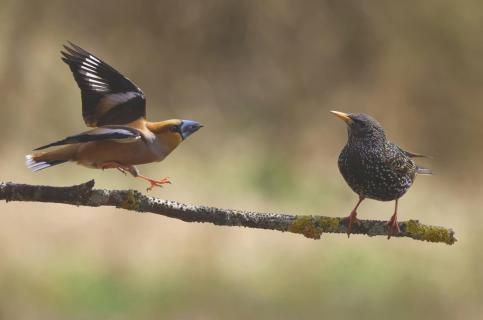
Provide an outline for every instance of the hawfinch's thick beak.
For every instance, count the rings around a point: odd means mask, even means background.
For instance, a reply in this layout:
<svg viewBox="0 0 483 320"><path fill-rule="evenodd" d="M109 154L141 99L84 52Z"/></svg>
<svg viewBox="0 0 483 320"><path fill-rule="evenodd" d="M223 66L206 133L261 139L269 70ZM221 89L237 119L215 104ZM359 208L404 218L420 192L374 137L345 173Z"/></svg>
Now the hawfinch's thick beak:
<svg viewBox="0 0 483 320"><path fill-rule="evenodd" d="M331 113L335 115L342 120L348 124L350 124L354 121L350 118L349 114L341 112L335 111L330 111Z"/></svg>
<svg viewBox="0 0 483 320"><path fill-rule="evenodd" d="M181 129L181 135L184 141L188 136L189 136L204 126L199 123L194 121L188 120L182 120Z"/></svg>

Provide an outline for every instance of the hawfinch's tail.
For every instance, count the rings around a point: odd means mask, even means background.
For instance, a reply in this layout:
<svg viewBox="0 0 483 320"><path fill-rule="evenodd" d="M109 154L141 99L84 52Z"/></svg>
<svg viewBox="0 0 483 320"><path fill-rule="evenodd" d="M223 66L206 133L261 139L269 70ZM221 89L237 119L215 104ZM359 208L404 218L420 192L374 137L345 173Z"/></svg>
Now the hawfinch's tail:
<svg viewBox="0 0 483 320"><path fill-rule="evenodd" d="M77 148L77 145L71 145L49 151L41 151L25 156L25 162L27 167L33 171L37 171L41 170L72 160Z"/></svg>
<svg viewBox="0 0 483 320"><path fill-rule="evenodd" d="M25 158L25 162L27 167L34 172L48 168L52 166L66 162L68 161L66 160L47 160L43 161L39 160L40 161L34 160L34 155L26 155Z"/></svg>

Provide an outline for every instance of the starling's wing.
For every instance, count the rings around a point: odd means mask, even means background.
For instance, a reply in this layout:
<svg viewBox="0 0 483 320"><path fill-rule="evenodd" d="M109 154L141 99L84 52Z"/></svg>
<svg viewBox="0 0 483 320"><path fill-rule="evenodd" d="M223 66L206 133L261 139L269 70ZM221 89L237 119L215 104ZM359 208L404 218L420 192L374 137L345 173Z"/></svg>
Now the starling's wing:
<svg viewBox="0 0 483 320"><path fill-rule="evenodd" d="M97 127L105 125L116 125L128 123L145 116L146 112L145 104L145 97L142 91L132 82L106 63L96 57L83 49L71 43L69 47L64 45L65 51L61 51L63 56L62 59L70 68L78 85L81 90L82 106L82 115L87 126L93 127Z"/></svg>
<svg viewBox="0 0 483 320"><path fill-rule="evenodd" d="M406 151L400 147L398 146L396 146L398 149L408 157L411 158L416 158L420 157L429 158L431 157L425 155L419 154L414 153ZM431 169L425 168L418 165L416 165L416 172L417 174L428 175L432 175L433 173Z"/></svg>
<svg viewBox="0 0 483 320"><path fill-rule="evenodd" d="M407 156L411 158L421 158L419 157L425 158L429 158L429 156L421 154L419 154L407 151L398 146L396 146L397 148Z"/></svg>
<svg viewBox="0 0 483 320"><path fill-rule="evenodd" d="M406 152L396 145L390 143L386 149L385 152L386 157L385 157L387 165L393 170L402 174L411 174L411 175L415 173L417 168L416 164L414 162Z"/></svg>
<svg viewBox="0 0 483 320"><path fill-rule="evenodd" d="M93 129L76 135L70 136L66 138L40 147L33 150L40 150L55 146L70 144L90 142L91 141L110 140L122 143L126 143L135 141L141 138L141 133L137 130L133 128L126 126L106 126Z"/></svg>

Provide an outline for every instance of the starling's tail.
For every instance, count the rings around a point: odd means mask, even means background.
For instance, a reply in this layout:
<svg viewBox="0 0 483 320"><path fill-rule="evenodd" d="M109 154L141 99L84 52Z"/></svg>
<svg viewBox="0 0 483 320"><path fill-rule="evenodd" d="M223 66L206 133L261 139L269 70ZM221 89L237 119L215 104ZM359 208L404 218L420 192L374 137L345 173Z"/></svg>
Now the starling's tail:
<svg viewBox="0 0 483 320"><path fill-rule="evenodd" d="M417 174L426 175L432 175L433 173L431 169L426 168L417 166L416 171Z"/></svg>

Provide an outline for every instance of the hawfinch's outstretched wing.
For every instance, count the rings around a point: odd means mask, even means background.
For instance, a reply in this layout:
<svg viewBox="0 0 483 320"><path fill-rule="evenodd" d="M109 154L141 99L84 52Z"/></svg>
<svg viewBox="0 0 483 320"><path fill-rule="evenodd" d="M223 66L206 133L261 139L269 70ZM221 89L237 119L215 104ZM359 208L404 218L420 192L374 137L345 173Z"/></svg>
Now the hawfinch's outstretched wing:
<svg viewBox="0 0 483 320"><path fill-rule="evenodd" d="M69 42L70 47L64 45L65 51L61 51L63 56L62 59L70 68L78 85L81 90L82 106L82 115L87 126L96 127L107 125L119 125L131 122L140 118L144 118L146 113L145 101L145 97L142 91L132 82L106 63L83 49Z"/></svg>
<svg viewBox="0 0 483 320"><path fill-rule="evenodd" d="M95 141L109 140L121 143L133 142L137 140L143 138L141 134L137 129L126 126L117 126L113 125L111 126L107 126L95 128L85 132L75 135L70 136L66 138L34 149L35 151L57 146L65 145L70 144L83 143Z"/></svg>

